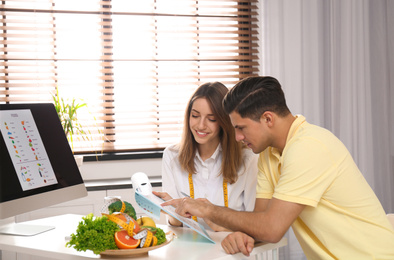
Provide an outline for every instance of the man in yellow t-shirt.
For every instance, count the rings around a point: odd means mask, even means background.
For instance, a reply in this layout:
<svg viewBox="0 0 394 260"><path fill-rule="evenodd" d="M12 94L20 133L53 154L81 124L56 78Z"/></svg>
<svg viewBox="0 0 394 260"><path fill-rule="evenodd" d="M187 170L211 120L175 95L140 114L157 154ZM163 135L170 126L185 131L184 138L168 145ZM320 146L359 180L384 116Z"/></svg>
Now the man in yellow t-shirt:
<svg viewBox="0 0 394 260"><path fill-rule="evenodd" d="M394 257L394 235L385 213L379 201L359 170L345 146L330 132L322 128L307 123L303 116L297 116L289 129L285 147L280 155L278 149L270 147L260 154L257 198L268 199L276 199L301 204L306 206L291 225L308 259L372 259L389 259Z"/></svg>
<svg viewBox="0 0 394 260"><path fill-rule="evenodd" d="M257 194L254 212L241 212L216 206L205 200L182 199L164 203L177 206L177 212L184 216L194 215L198 217L206 218L220 225L235 231L223 240L222 246L226 252L231 254L241 252L247 255L252 251L255 239L270 242L278 242L291 225L308 259L394 259L394 231L378 199L360 172L348 151L341 141L326 129L307 123L303 116L293 116L286 105L284 94L278 81L271 77L250 77L239 82L230 91L224 100L224 108L229 115L236 130L236 139L243 142L256 153L260 153Z"/></svg>

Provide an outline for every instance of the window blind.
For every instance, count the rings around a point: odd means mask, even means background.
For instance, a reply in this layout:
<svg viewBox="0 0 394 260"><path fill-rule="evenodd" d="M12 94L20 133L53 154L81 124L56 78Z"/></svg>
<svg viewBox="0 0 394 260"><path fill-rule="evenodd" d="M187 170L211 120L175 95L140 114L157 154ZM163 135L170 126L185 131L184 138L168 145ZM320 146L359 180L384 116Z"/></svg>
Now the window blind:
<svg viewBox="0 0 394 260"><path fill-rule="evenodd" d="M88 105L78 110L78 118L87 134L73 137L73 149L76 153L154 150L162 149L168 145L179 141L182 129L185 106L193 91L202 83L218 80L231 88L239 79L258 74L258 38L257 1L211 0L192 1L188 0L82 0L13 0L1 2L0 103L51 102L57 88L58 94L66 100L74 99Z"/></svg>

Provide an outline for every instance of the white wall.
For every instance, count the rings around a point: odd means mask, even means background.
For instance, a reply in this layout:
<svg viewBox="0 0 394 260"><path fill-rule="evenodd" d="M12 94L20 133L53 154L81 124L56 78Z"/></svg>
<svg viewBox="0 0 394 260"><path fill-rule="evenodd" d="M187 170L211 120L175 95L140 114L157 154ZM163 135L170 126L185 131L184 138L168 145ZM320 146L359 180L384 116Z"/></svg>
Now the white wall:
<svg viewBox="0 0 394 260"><path fill-rule="evenodd" d="M146 173L150 177L156 177L161 176L161 158L157 158L151 159L118 160L110 161L84 162L80 168L81 174L85 181L90 181L108 179L125 179L130 180L131 176L136 172L142 172Z"/></svg>

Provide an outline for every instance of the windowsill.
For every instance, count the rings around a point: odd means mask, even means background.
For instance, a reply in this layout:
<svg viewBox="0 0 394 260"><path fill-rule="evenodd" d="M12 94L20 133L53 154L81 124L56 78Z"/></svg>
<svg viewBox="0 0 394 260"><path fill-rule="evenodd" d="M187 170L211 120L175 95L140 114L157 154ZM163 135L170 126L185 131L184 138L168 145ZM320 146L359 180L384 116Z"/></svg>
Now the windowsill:
<svg viewBox="0 0 394 260"><path fill-rule="evenodd" d="M130 179L125 178L123 179L119 179L97 180L92 180L84 181L87 191L98 191L103 190L124 189L130 189L133 187ZM161 187L162 183L162 181L160 177L154 177L149 179L153 187Z"/></svg>
<svg viewBox="0 0 394 260"><path fill-rule="evenodd" d="M96 154L98 155L92 154L81 154L83 157L83 161L86 162L102 161L123 160L143 159L162 158L163 154L163 151L145 151L143 152L124 152L112 153Z"/></svg>

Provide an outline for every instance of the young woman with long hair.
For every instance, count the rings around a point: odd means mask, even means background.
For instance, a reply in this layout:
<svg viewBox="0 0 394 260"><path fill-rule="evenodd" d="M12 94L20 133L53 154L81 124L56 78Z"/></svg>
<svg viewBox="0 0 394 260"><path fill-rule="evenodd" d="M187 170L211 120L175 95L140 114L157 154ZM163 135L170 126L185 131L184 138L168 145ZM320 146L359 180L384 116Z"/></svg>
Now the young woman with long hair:
<svg viewBox="0 0 394 260"><path fill-rule="evenodd" d="M235 140L235 131L228 116L224 111L222 104L223 99L229 89L220 82L202 84L194 93L190 99L186 108L184 122L184 127L180 143L169 146L164 150L162 166L162 182L163 192L154 192L165 200L184 197L184 193L193 198L205 198L214 204L239 210L248 211L253 211L254 207L256 192L257 164L257 156L250 149L246 148ZM207 228L217 231L225 229L212 223L206 223L205 220L193 218ZM168 215L169 224L178 226L182 223Z"/></svg>

